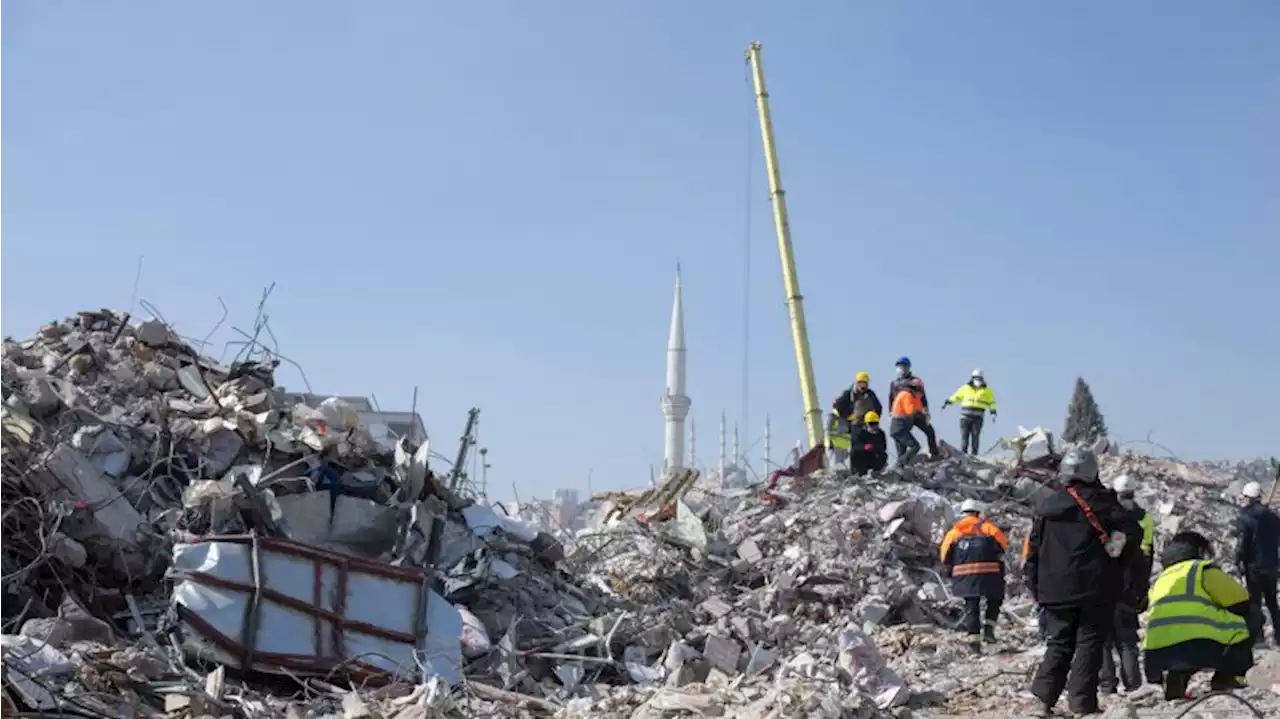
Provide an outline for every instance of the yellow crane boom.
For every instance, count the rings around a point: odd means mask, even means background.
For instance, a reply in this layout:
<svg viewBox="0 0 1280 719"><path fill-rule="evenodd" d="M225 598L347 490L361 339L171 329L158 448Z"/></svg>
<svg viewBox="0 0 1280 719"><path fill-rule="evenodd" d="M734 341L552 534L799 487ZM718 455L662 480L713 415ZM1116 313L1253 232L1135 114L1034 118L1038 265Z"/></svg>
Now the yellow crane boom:
<svg viewBox="0 0 1280 719"><path fill-rule="evenodd" d="M746 56L751 69L760 124L770 191L770 196L782 265L784 284L805 412L805 421L810 448L824 444L825 435L822 420L822 414L818 401L805 318L793 252L784 193L775 149L769 105L763 72L760 41L750 43Z"/></svg>

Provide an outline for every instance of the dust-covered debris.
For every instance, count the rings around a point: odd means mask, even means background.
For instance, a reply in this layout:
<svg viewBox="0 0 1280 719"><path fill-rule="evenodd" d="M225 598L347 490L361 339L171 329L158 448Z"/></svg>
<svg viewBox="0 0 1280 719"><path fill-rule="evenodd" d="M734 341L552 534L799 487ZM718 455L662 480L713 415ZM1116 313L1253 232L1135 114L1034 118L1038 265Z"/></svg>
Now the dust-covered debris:
<svg viewBox="0 0 1280 719"><path fill-rule="evenodd" d="M1032 708L1028 678L1042 654L1034 608L1013 567L997 643L975 658L956 630L963 608L937 570L936 547L963 499L980 499L1016 546L1030 527L1030 506L1045 490L1056 456L1051 434L1028 431L1008 443L1019 462L956 456L856 479L843 472L790 472L764 492L707 485L688 471L641 495L614 494L587 531L553 535L484 502L429 466L430 447L403 439L393 446L374 440L353 407L337 396L300 404L274 384L279 355L263 350L224 364L204 356L165 322L101 309L44 326L30 341L5 341L3 359L4 707L85 716L383 717L494 716L630 717L722 716L747 717L1015 716ZM1223 538L1236 512L1228 497L1243 481L1265 479L1266 464L1225 465L1107 454L1102 460L1104 480L1126 473L1138 480L1140 502L1156 515L1160 537L1188 528ZM1264 711L1280 712L1272 653L1260 651L1254 686L1240 693ZM1114 712L1154 716L1158 691L1106 700Z"/></svg>

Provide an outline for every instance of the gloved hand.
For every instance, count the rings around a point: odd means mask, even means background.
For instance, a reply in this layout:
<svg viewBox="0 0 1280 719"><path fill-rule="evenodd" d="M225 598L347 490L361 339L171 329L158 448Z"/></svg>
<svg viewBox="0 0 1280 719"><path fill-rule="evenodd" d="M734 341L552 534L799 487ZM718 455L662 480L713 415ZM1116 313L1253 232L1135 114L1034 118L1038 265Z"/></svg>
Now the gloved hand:
<svg viewBox="0 0 1280 719"><path fill-rule="evenodd" d="M990 412L991 418L993 423L995 423L997 416L997 411L993 409Z"/></svg>
<svg viewBox="0 0 1280 719"><path fill-rule="evenodd" d="M950 399L946 400L945 400L942 406L943 410L947 407L952 403Z"/></svg>

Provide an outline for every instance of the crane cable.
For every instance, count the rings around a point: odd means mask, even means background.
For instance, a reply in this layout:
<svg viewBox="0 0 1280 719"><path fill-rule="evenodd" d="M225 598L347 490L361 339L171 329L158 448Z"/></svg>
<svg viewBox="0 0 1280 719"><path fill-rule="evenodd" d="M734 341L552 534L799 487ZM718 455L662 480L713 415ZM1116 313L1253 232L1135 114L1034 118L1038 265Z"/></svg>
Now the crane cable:
<svg viewBox="0 0 1280 719"><path fill-rule="evenodd" d="M752 209L752 117L754 110L754 98L752 94L749 60L744 57L744 84L748 91L746 95L750 101L747 106L744 125L744 165L745 171L744 194L743 247L743 307L741 389L741 422L743 431L749 432L749 395L750 317ZM743 464L742 457L735 457L735 465Z"/></svg>

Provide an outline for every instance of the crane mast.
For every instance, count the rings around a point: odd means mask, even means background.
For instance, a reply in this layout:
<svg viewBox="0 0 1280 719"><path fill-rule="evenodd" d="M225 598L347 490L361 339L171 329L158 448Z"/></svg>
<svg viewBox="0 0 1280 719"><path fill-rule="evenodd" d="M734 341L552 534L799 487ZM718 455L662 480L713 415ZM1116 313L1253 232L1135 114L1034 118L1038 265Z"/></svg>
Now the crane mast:
<svg viewBox="0 0 1280 719"><path fill-rule="evenodd" d="M824 444L825 435L818 401L803 305L803 297L800 293L785 200L773 138L772 124L763 72L760 41L750 43L746 54L751 70L754 86L756 107L759 117L775 227L780 251L785 291L805 413L805 421L810 448Z"/></svg>

